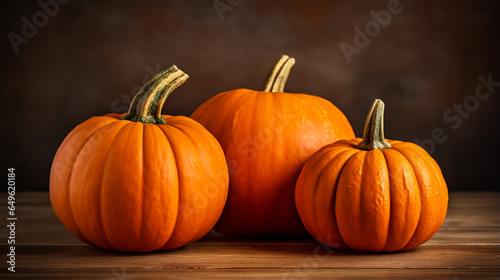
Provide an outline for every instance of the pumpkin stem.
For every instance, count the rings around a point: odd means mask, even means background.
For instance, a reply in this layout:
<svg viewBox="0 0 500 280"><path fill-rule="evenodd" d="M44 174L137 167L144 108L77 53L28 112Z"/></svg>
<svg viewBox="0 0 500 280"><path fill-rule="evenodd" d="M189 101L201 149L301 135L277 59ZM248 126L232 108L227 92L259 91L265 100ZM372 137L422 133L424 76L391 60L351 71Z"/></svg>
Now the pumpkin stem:
<svg viewBox="0 0 500 280"><path fill-rule="evenodd" d="M128 114L121 119L137 122L159 124L164 124L167 122L161 116L161 111L166 99L170 93L185 82L189 76L175 66L174 64L173 66L159 73L149 80L138 92L135 96L130 105Z"/></svg>
<svg viewBox="0 0 500 280"><path fill-rule="evenodd" d="M284 54L280 59L275 65L272 69L267 78L266 82L264 86L264 92L284 92L284 88L291 69L295 63L295 59L291 58Z"/></svg>
<svg viewBox="0 0 500 280"><path fill-rule="evenodd" d="M385 140L384 135L384 124L383 120L384 110L385 105L381 99L375 99L368 113L365 124L363 135L363 139L357 146L358 149L366 150L381 149L391 148L391 145Z"/></svg>

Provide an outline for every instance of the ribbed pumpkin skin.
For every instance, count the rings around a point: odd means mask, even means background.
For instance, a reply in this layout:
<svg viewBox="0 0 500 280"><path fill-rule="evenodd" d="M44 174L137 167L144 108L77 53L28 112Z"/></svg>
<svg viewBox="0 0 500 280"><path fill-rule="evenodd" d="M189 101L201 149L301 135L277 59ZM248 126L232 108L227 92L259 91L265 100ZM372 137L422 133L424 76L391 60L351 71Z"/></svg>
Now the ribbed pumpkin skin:
<svg viewBox="0 0 500 280"><path fill-rule="evenodd" d="M314 154L305 164L297 182L296 191L296 202L298 211L303 222L309 233L319 241L333 248L341 250L352 250L371 252L388 252L410 250L430 239L438 230L446 216L448 200L448 191L439 166L422 148L412 143L388 140L392 148L383 149L361 150L355 147L362 139L342 140L324 147Z"/></svg>
<svg viewBox="0 0 500 280"><path fill-rule="evenodd" d="M353 130L343 113L330 102L321 98L305 94L294 94L279 92L264 92L245 89L239 89L218 94L203 104L190 116L203 125L217 138L225 153L230 175L230 184L228 200L223 213L215 229L223 234L246 236L269 235L302 235L306 233L297 213L294 200L295 183L301 169L307 158L324 145L340 139L349 139L354 137Z"/></svg>
<svg viewBox="0 0 500 280"><path fill-rule="evenodd" d="M77 126L66 138L57 152L52 166L50 180L50 197L53 208L61 222L75 235L83 241L107 250L142 252L173 249L197 240L210 231L222 212L227 197L228 173L223 152L215 138L199 124L189 118L180 116L173 117L164 115L167 124L146 124L120 119L125 115L109 114L101 117L94 117Z"/></svg>

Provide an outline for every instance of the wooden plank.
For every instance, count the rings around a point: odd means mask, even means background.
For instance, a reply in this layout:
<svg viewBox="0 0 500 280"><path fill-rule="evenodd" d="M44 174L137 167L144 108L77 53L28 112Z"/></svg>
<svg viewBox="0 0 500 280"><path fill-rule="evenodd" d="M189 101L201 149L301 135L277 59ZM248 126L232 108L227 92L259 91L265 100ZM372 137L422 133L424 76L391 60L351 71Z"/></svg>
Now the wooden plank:
<svg viewBox="0 0 500 280"><path fill-rule="evenodd" d="M130 254L104 251L85 244L74 237L58 220L49 204L48 193L17 193L16 198L18 223L16 233L17 246L16 251L18 272L14 275L20 279L163 279L167 278L180 279L232 279L236 278L299 279L313 278L324 279L335 277L351 279L385 278L426 279L500 279L500 193L451 193L448 216L439 232L427 243L410 252L387 254L344 253L327 251L310 238L293 239L275 238L245 239L225 236L213 231L199 241L174 251L145 254ZM0 276L13 277L3 270ZM4 239L1 252L7 250ZM4 201L5 194L1 194L0 198ZM7 232L3 228L0 233Z"/></svg>
<svg viewBox="0 0 500 280"><path fill-rule="evenodd" d="M311 267L318 268L340 268L344 269L391 268L499 268L500 260L500 251L498 246L459 246L425 245L409 252L385 254L371 254L352 252L336 252L326 251L320 245L245 245L237 246L227 245L221 246L188 246L168 252L158 252L146 254L132 254L103 251L94 247L85 245L33 246L21 245L16 247L17 265L23 268L41 269L46 268L108 268L117 267L140 268L208 268L226 269L243 268L286 268L295 269Z"/></svg>
<svg viewBox="0 0 500 280"><path fill-rule="evenodd" d="M424 244L431 245L495 245L500 246L500 228L442 228L434 235L435 236Z"/></svg>
<svg viewBox="0 0 500 280"><path fill-rule="evenodd" d="M21 192L19 191L15 193L16 204L21 205L42 205L46 206L50 205L49 192L39 192L41 191L35 192ZM6 200L7 194L6 192L2 192L1 194L0 192L0 198L3 202L4 201Z"/></svg>
<svg viewBox="0 0 500 280"><path fill-rule="evenodd" d="M285 280L300 279L372 279L376 277L378 279L396 279L423 280L421 279L438 280L479 279L499 279L500 270L494 269L359 269L355 270L349 269L236 269L137 269L122 268L102 269L90 269L70 268L65 270L49 269L26 269L20 270L14 274L0 273L0 277L5 278L15 276L16 279L80 279L84 280L93 279L120 280L130 280L149 279L153 280L176 279L279 279Z"/></svg>
<svg viewBox="0 0 500 280"><path fill-rule="evenodd" d="M500 229L496 228L466 229L459 228L451 229L447 229L441 228L433 238L426 243L429 245L500 245ZM43 221L39 221L35 227L28 227L20 226L16 237L19 245L54 245L58 244L65 245L81 245L85 244L72 235L68 230L61 226L57 227L50 224L43 224ZM188 246L205 245L209 245L214 246L231 244L232 246L251 245L295 245L318 244L313 238L303 239L250 239L236 238L223 235L212 230L209 234L197 242L188 245ZM0 239L5 245L6 239Z"/></svg>
<svg viewBox="0 0 500 280"><path fill-rule="evenodd" d="M496 192L475 193L475 192L460 192L456 193L450 193L450 199L447 216L441 228L487 228L500 227L500 193Z"/></svg>
<svg viewBox="0 0 500 280"><path fill-rule="evenodd" d="M494 208L499 209L500 205L500 188L498 188L499 192L453 192L449 193L449 209L460 208Z"/></svg>
<svg viewBox="0 0 500 280"><path fill-rule="evenodd" d="M500 245L500 228L441 228L432 239L426 242L427 245ZM238 238L226 236L214 231L212 231L199 241L189 245L190 246L203 245L226 245L229 243L234 246L247 245L297 245L318 244L313 238L293 239L250 239Z"/></svg>

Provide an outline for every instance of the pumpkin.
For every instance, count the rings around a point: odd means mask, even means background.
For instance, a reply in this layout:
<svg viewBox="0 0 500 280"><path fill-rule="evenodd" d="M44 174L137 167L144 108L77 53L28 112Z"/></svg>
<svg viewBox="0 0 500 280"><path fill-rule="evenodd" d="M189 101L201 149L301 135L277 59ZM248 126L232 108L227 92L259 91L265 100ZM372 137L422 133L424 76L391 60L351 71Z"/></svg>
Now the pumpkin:
<svg viewBox="0 0 500 280"><path fill-rule="evenodd" d="M107 250L134 252L144 252L173 249L197 240L209 232L220 216L227 198L229 176L223 152L216 139L201 125L188 117L161 115L161 110L167 96L189 77L174 66L155 76L143 86L132 101L128 114L109 114L91 118L76 127L65 139L55 155L50 174L50 198L54 211L62 223L76 236L83 241Z"/></svg>
<svg viewBox="0 0 500 280"><path fill-rule="evenodd" d="M215 227L217 231L228 235L245 236L280 235L307 235L295 207L294 194L295 184L301 168L310 155L326 144L339 139L355 137L353 131L348 121L342 112L330 102L322 98L310 95L284 93L284 87L291 68L296 60L284 55L274 67L269 75L263 92L246 89L238 89L218 94L197 108L191 117L206 127L219 141L225 153L230 175L230 183L228 199L222 215Z"/></svg>
<svg viewBox="0 0 500 280"><path fill-rule="evenodd" d="M425 150L415 144L408 142L385 140L383 120L384 103L377 98L370 109L365 125L363 139L341 140L323 147L308 159L302 170L297 182L295 196L298 212L306 228L319 242L340 250L353 250L371 252L388 252L410 250L430 239L439 229L446 215L448 200L447 187L439 166Z"/></svg>

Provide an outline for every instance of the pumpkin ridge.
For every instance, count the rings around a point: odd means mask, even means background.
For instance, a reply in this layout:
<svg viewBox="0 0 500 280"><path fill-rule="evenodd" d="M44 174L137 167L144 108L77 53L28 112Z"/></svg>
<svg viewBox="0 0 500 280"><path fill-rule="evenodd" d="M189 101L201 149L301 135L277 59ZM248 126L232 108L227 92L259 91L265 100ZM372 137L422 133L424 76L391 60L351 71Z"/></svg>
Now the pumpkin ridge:
<svg viewBox="0 0 500 280"><path fill-rule="evenodd" d="M81 228L76 221L72 205L71 194L71 180L74 173L73 172L75 164L80 156L81 152L97 132L101 131L104 128L113 124L117 122L118 120L114 121L112 121L96 130L95 132L86 139L84 144L83 144L75 157L74 162L73 160L72 165L68 180L68 200L69 208L68 208L75 225L79 231L82 236L90 243L91 243L87 236L84 235L80 228Z"/></svg>
<svg viewBox="0 0 500 280"><path fill-rule="evenodd" d="M411 162L405 155L398 150L398 145L392 145L392 148L388 149L382 149L383 154L385 150L391 150L396 152L402 156L407 162L411 167L412 169L413 174L415 174L415 180L417 180L417 188L418 196L420 201L420 205L422 205L422 200L420 192L421 192L420 188L420 182L418 182L418 177L415 173L415 171ZM419 216L412 233L410 237L406 243L400 248L395 251L397 251L402 250L410 241L413 237L418 227L422 210L421 208L418 214ZM404 174L403 172L403 176L407 176ZM406 185L406 180L404 180L404 181Z"/></svg>
<svg viewBox="0 0 500 280"><path fill-rule="evenodd" d="M222 127L230 127L228 133L224 133L224 130L222 130L222 134L218 135L218 139L221 138L221 145L236 147L231 150L227 150L223 148L228 162L234 160L232 153L239 155L242 153L239 150L239 145L233 144L235 140L236 141L233 135L238 128L244 125L244 129L253 128L252 124L255 122L256 115L252 115L252 117L248 122L246 121L242 124L240 121L240 117L241 112L251 105L258 106L257 99L259 94L254 91L250 91L249 93L245 93L241 95L241 97L235 100L230 108L231 108L225 118ZM243 141L248 141L252 136L252 132ZM240 106L234 106L238 104ZM248 178L251 180L252 178Z"/></svg>
<svg viewBox="0 0 500 280"><path fill-rule="evenodd" d="M226 123L230 122L227 127L230 127L230 132L233 133L238 125L237 124L240 119L239 117L240 113L245 107L246 105L250 103L248 100L251 97L253 97L253 95L245 95L241 94L243 95L235 101L229 108L231 108L224 118L223 124L222 127L226 127ZM240 106L233 106L239 102L242 99ZM228 141L233 141L233 137L229 137L232 138ZM223 134L222 137L223 137L227 136ZM228 106L225 103L224 106ZM232 115L229 118L228 115Z"/></svg>
<svg viewBox="0 0 500 280"><path fill-rule="evenodd" d="M144 139L156 138L154 145L144 146L144 150L149 151L143 156L153 156L157 150L158 153L162 150L161 154L165 153L166 157L162 157L160 165L152 165L145 160L145 167L149 170L156 168L162 167L163 174L168 174L163 183L172 181L176 184L162 185L157 187L159 199L158 203L162 206L161 209L166 209L156 218L161 220L162 227L155 236L148 234L149 238L157 238L155 250L164 250L167 243L171 240L174 233L177 230L176 225L178 220L179 210L179 198L180 188L178 180L179 176L178 162L176 160L172 145L170 140L161 128L170 128L171 124L161 125L145 124L144 127L149 133L149 137ZM174 117L170 117L166 118L167 122ZM144 192L147 197L149 192ZM145 182L148 182L147 178L145 176ZM147 169L145 174L148 174Z"/></svg>
<svg viewBox="0 0 500 280"><path fill-rule="evenodd" d="M210 122L202 121L204 120L212 118L207 109L206 109L212 107L204 104L202 104L203 108L201 111L201 116L199 117L193 116L212 133L219 141L222 147L225 142L224 127L230 127L232 132L234 128L233 123L229 124L232 118L238 111L247 101L248 96L254 92L252 91L248 93L241 93L239 98L232 98L231 94L227 94L230 92L219 93L213 100L213 104L217 104L219 106L225 108L229 108L225 110L221 110L222 115L221 117L223 121L221 127L211 127ZM192 116L196 115L197 111L195 111ZM215 128L219 131L214 131ZM208 124L205 126L204 123Z"/></svg>
<svg viewBox="0 0 500 280"><path fill-rule="evenodd" d="M413 143L407 142L408 143L404 143L407 149L409 149L418 154L423 156L420 158L424 159L427 164L429 164L433 165L434 168L441 172L441 169L435 160L421 147L420 146Z"/></svg>
<svg viewBox="0 0 500 280"><path fill-rule="evenodd" d="M102 207L103 201L102 196L103 198L103 192L104 188L102 182L104 178L104 174L106 169L106 167L110 161L109 158L109 152L111 148L119 138L118 136L127 126L134 125L134 122L131 122L124 125L118 130L114 136L108 149L106 152L106 158L105 158L100 177L99 190L98 204L99 208L97 212L100 214L99 220L101 224L101 226L103 230L105 240L113 249L114 250L118 250L116 246L113 245L110 238L109 239L109 234L107 233L106 226L104 223L103 214Z"/></svg>
<svg viewBox="0 0 500 280"><path fill-rule="evenodd" d="M391 224L395 223L394 222L391 218L392 218L392 214L393 208L391 204L392 199L391 192L392 187L390 178L390 174L389 165L387 162L386 154L383 151L386 149L379 149L381 156L382 154L382 158L384 161L385 167L381 169L385 169L387 174L386 181L387 179L387 184L388 188L387 195L388 206L389 210L387 230L385 241L383 246L382 247L381 251L384 251L388 244L390 235L391 235Z"/></svg>
<svg viewBox="0 0 500 280"><path fill-rule="evenodd" d="M352 139L350 140L346 139L343 139L336 141L333 143L328 144L325 146L324 147L334 148L338 148L342 147L347 149L348 148L355 148L358 143Z"/></svg>
<svg viewBox="0 0 500 280"><path fill-rule="evenodd" d="M367 160L367 156L368 152L365 152L363 156L363 164L361 165L360 174L359 176L361 177L359 189L359 193L360 195L358 199L359 199L360 208L360 220L361 224L365 224L365 219L366 219L363 214L364 213L363 208L366 203L363 199L364 188L365 184L364 171L371 166L369 166Z"/></svg>
<svg viewBox="0 0 500 280"><path fill-rule="evenodd" d="M98 132L102 132L102 130L107 129L113 125L119 124L118 120L111 122L104 126L98 129L92 136L87 138L87 140L80 151L84 150L86 146L90 143ZM68 189L69 194L71 194L75 187L71 183L73 180L73 173L74 175L73 171L70 178L69 191ZM112 248L112 250L117 250L108 242L107 237L104 241L105 244L110 248ZM81 156L81 153L79 153L78 157L75 158L74 162L75 166L77 164ZM88 236L85 235L90 244L93 244L97 246L95 242L93 241L96 239L91 240ZM71 211L73 212L73 208L75 207L72 202L72 200L70 200ZM75 222L80 229L82 225L78 225L77 221L75 218ZM101 221L101 227L104 234L104 230L102 226L103 223ZM82 235L87 233L84 233L82 230ZM100 206L100 201L99 203L99 208Z"/></svg>
<svg viewBox="0 0 500 280"><path fill-rule="evenodd" d="M389 184L387 170L387 164L382 152L378 149L376 149L367 151L364 157L363 168L361 172L361 177L362 179L360 187L361 215L362 224L369 224L370 222L366 216L366 212L374 213L373 209L370 202L375 202L381 197L385 198L388 191L389 203L382 204L389 209L389 215L390 213L390 188L384 192L384 187ZM371 246L373 245L364 244L365 250L372 251L378 251L383 250L387 241L387 236L389 231L390 219L383 219L377 220L376 226L377 230L383 226L387 226L387 231L383 232L376 232L375 239L380 248ZM377 184L373 185L369 183L375 178L371 177L368 177L369 172L363 172L363 170L369 170L371 166L381 164L383 159L385 167L383 168L376 167L380 170L385 170L385 172L378 172L375 176L376 179L380 179L381 181L376 180ZM369 202L363 201L363 194L371 194ZM387 173L387 177L382 177L383 173ZM382 155L377 159L377 154ZM367 212L366 208L371 209ZM385 216L386 212L381 213ZM369 157L371 157L371 162L369 161ZM383 181L387 181L386 185ZM379 213L377 217L381 216ZM382 210L384 210L382 206Z"/></svg>
<svg viewBox="0 0 500 280"><path fill-rule="evenodd" d="M424 203L422 196L423 196L422 191L423 189L421 181L419 177L420 176L415 176L417 182L421 207L419 214L419 219L418 217L417 225L412 235L405 246L404 245L402 249L399 250L404 250L404 249L410 242L414 238L417 231L417 228L420 226L422 214ZM401 154L407 159L415 173L414 164L404 153L399 150L397 146L396 147L392 147L392 149L397 151Z"/></svg>
<svg viewBox="0 0 500 280"><path fill-rule="evenodd" d="M169 145L170 148L172 152L173 157L174 157L175 166L177 181L178 196L177 197L177 213L174 223L173 221L173 226L172 231L170 235L166 241L160 248L159 250L165 250L162 248L166 247L169 242L170 242L173 235L176 230L176 226L177 226L179 220L180 210L179 208L180 204L181 191L180 182L180 174L178 164L178 158L170 141L166 132L164 130L171 126L169 125L158 125L157 127L159 128L165 137L165 139Z"/></svg>
<svg viewBox="0 0 500 280"><path fill-rule="evenodd" d="M337 231L342 243L347 247L347 248L352 249L345 241L341 234L336 211L336 204L338 188L340 179L344 171L345 167L347 164L354 156L363 151L352 148L350 149L355 150L345 161L340 170L339 173L335 187L335 191L334 193L335 199L332 201L334 202L333 207L334 214L336 227L337 227ZM338 154L342 154L349 152L348 147L344 152ZM334 162L330 162L329 164L330 164Z"/></svg>
<svg viewBox="0 0 500 280"><path fill-rule="evenodd" d="M100 128L98 128L87 138L78 151L76 151L76 155L74 157L75 160L72 161L68 176L68 184L70 183L73 172L74 167L76 158L79 156L81 151L86 144L89 140ZM68 188L67 195L68 207L70 215L72 222L75 226L78 231L80 237L83 237L85 242L88 242L88 239L84 236L75 220L73 211L71 207L70 193ZM70 136L66 142L66 138L61 145L62 148L64 143L68 143L74 136L78 135L80 131L84 128L88 128L89 126L93 126L96 124L95 123L99 122L98 117L94 117L94 121L90 122L78 128L80 129ZM103 127L113 122L114 121L109 121L111 122L107 124L103 126ZM92 117L89 121L93 119ZM57 211L55 211L56 213L57 215ZM83 122L82 125L84 124Z"/></svg>
<svg viewBox="0 0 500 280"><path fill-rule="evenodd" d="M195 124L200 126L204 128L202 125L195 121L191 121L188 123L180 123L178 122L173 124L169 122L169 125L173 126L181 130L180 127L184 126L192 132L201 137L209 143L211 148L218 150L223 150L220 146L220 144L217 146L214 144L219 142L214 142L215 137L212 135L205 129L208 133L203 133L199 130L194 129L190 127L190 125ZM191 139L193 143L197 143L198 141L193 140L190 138ZM226 161L225 157L219 159ZM183 130L184 134L189 135L184 131L186 130ZM211 138L207 137L209 136L213 136Z"/></svg>
<svg viewBox="0 0 500 280"><path fill-rule="evenodd" d="M193 146L199 154L200 150L197 145L199 141L192 138L193 133L210 143L212 149L217 150L223 150L220 146L218 147L214 146L213 140L206 137L212 134L203 133L199 130L193 129L190 125L192 124L201 125L194 121L193 121L190 123L181 123L169 124L174 127L180 131L192 142ZM192 239L188 243L194 242L198 240L206 234L203 229L203 225L201 225L199 229L197 234L193 235ZM210 173L207 172L206 167L202 164L205 177L212 178ZM219 159L225 162L225 157L220 157ZM213 228L216 222L216 221L209 227ZM222 208L219 214L219 217L222 213Z"/></svg>
<svg viewBox="0 0 500 280"><path fill-rule="evenodd" d="M334 162L338 161L338 158L349 152L350 151L346 149L346 150L339 152L329 159L328 161L324 166L321 171L318 175L318 181L317 183L320 181L325 172L325 169L329 166ZM340 175L342 174L343 169L345 165L349 159L344 163L339 173L339 178L336 179L338 183L338 179L340 179ZM321 156L328 156L331 152L331 150L329 151L325 151L325 154ZM317 188L315 188L313 194L314 195L316 195ZM336 188L334 194L336 197ZM316 187L318 185L316 184L315 184ZM357 152L353 154L353 155L357 153Z"/></svg>
<svg viewBox="0 0 500 280"><path fill-rule="evenodd" d="M233 108L238 108L242 107L243 104L247 102L246 98L248 98L251 94L255 94L255 91L252 90L242 89L241 90L246 92L237 92L240 94L239 98L232 98L231 93L230 91L225 92L220 95L224 94L218 99L213 102L218 101L221 106L226 108L230 108L225 115L224 118L226 118L235 111L234 110ZM207 106L207 108L209 107L211 106ZM228 103L231 102L233 103ZM238 105L240 106L235 106Z"/></svg>
<svg viewBox="0 0 500 280"><path fill-rule="evenodd" d="M275 105L280 102L283 104L283 101L281 92L274 92L271 94L257 94L256 98L262 100L262 104L269 104L269 108L271 108L271 115L265 120L271 122L271 126L263 126L266 127L274 127L270 129L272 137L271 142L265 145L267 146L272 146L282 148L274 144L278 139L284 139L276 129L276 123L281 120L276 115L276 111L279 107L279 109L286 108L285 106L282 107ZM280 91L283 91L289 73L291 68L295 62L292 57L292 61L288 60L283 67L288 67L288 73L284 73L284 77L282 77L281 84L278 86ZM272 229L271 232L278 232L280 229L280 215L271 215L271 222L270 224ZM268 157L268 161L271 166L277 166L276 161L277 158L272 156ZM302 223L294 202L295 211L295 215L299 218L299 223ZM295 193L295 185L294 183L292 195L294 201ZM282 123L285 130L287 126L286 123ZM253 110L253 112L259 112L259 110ZM299 174L297 174L297 178L295 180L295 184L296 182ZM264 99L268 99L271 101L268 102ZM267 112L267 109L262 111ZM273 84L273 88L271 90L275 89ZM256 113L257 117L259 117Z"/></svg>
<svg viewBox="0 0 500 280"><path fill-rule="evenodd" d="M142 144L141 142L142 150L142 160L139 161L142 163L142 170L141 174L142 180L141 179L142 187L142 191L141 198L140 200L142 204L141 207L141 216L139 224L142 225L145 220L144 217L145 208L144 210L145 204L145 194L144 194L146 189L144 172L145 168L145 146L146 140L145 142L146 134L146 124L143 124L141 128L142 128ZM140 226L139 240L142 240L143 232L145 227ZM159 248L155 248L156 251Z"/></svg>
<svg viewBox="0 0 500 280"><path fill-rule="evenodd" d="M352 165L355 159L359 157L363 156L363 165L360 166L360 170L359 175L363 174L364 164L365 160L364 157L366 156L367 151L359 150L350 157L345 163L339 176L339 182L337 186L335 205L335 217L338 225L339 233L341 238L347 246L347 247L352 248L346 240L346 236L345 230L341 230L341 225L337 222L345 218L339 214L339 208L340 208L339 204L341 204L338 197L340 191L345 192L349 192L348 186L344 184L340 184L341 180L346 181L344 177L349 176L347 173L344 173L347 165ZM357 197L358 205L361 205L362 203L361 197ZM362 196L361 190L360 192L359 190L360 196ZM360 215L360 219L362 219L361 214ZM363 152L365 155L361 155ZM345 196L345 194L342 195Z"/></svg>
<svg viewBox="0 0 500 280"><path fill-rule="evenodd" d="M260 131L263 131L261 126L255 124L263 121L263 114L258 110L264 106L260 104L267 104L266 99L274 100L273 95L266 92L260 92L263 94L255 94L252 96L253 102L253 108L249 111L253 113L250 115L247 122L246 122L250 132L249 135L249 139L253 137L255 152L255 156L254 160L255 164L252 164L250 168L255 169L259 164L258 160L260 155L262 158L262 146L267 146L271 143L262 144L258 139ZM278 225L279 225L279 221L277 217L272 215L270 221L271 221L267 226L271 228L270 232L271 231L275 230ZM256 206L259 216L263 214L267 216L270 213L268 212L261 211L261 204L255 205L255 202L252 206ZM248 184L253 188L247 188L246 190L247 192L256 193L254 184ZM251 177L251 172L246 172L248 182L251 182L256 179ZM265 117L266 121L274 117L272 114L269 118L266 113ZM271 159L272 162L275 159L272 157L267 157L266 160ZM255 208L251 209L254 214L256 213ZM273 134L273 141L275 141ZM280 203L281 201L276 202ZM261 110L265 112L265 110Z"/></svg>
<svg viewBox="0 0 500 280"><path fill-rule="evenodd" d="M180 222L179 216L180 217L182 209L186 209L182 207L181 198L182 197L181 193L182 187L186 185L184 180L182 180L182 185L181 183L181 179L182 177L180 172L179 171L178 165L176 165L177 166L178 182L178 190L179 195L178 198L178 202L179 208L177 218L175 223L174 230L170 238L167 242L162 248L166 246L171 240L172 242L172 237L176 231L176 227L177 229ZM188 135L182 130L176 127L171 123L167 126L168 125L161 125L159 126L163 131L168 141L167 131L166 133L165 130L167 129L171 129L176 130L181 133L181 134L192 142L192 141ZM177 160L179 159L179 154L180 152L176 150L176 146L171 144L171 142L169 141L176 164L177 164L181 161ZM192 145L195 147L197 146ZM185 242L188 243L190 242Z"/></svg>
<svg viewBox="0 0 500 280"><path fill-rule="evenodd" d="M321 170L321 171L318 175L316 179L316 183L313 185L316 187L311 190L314 192L312 192L314 196L317 193L318 189L319 182L320 182L325 170L325 168ZM336 160L337 155L332 158L328 160L328 162L324 165L325 167L329 165L335 158ZM321 157L328 156L328 152L324 153L326 154L320 155L322 156L316 159L317 160L321 158ZM304 223L304 228L305 226L308 231L307 227ZM312 237L316 239L316 237L314 236Z"/></svg>
<svg viewBox="0 0 500 280"><path fill-rule="evenodd" d="M326 163L322 169L321 173L319 174L318 179L316 186L321 180L329 166L339 161L345 154L352 153L344 162L342 166L339 171L339 173L333 188L332 195L333 195L332 200L334 203L332 208L333 214L332 216L335 218L335 227L341 242L340 246L344 245L345 246L349 247L345 242L342 237L340 233L337 217L336 218L335 204L338 188L338 183L339 181L345 166L350 159L351 158L360 151L354 151L357 149L350 149L348 148L340 152L339 152ZM325 152L327 156L332 150ZM315 193L318 188L315 188Z"/></svg>
<svg viewBox="0 0 500 280"><path fill-rule="evenodd" d="M227 113L224 117L224 121L222 126L224 127L226 126L226 122L231 122L230 127L231 132L234 132L234 130L239 119L238 117L239 113L244 107L246 104L250 103L249 98L255 96L255 91L248 90L250 91L247 93L242 93L240 97L234 100L232 104L230 105L227 104L228 101L224 101L224 107L226 107L230 108ZM232 101L231 95L227 94L227 99L230 101ZM235 106L238 104L240 106ZM229 117L227 116L231 116L231 118Z"/></svg>
<svg viewBox="0 0 500 280"><path fill-rule="evenodd" d="M443 213L435 213L433 205L433 196L428 197L424 194L427 193L423 189L425 185L417 176L421 201L421 209L420 218L425 210L435 216L433 219L427 218L431 223L431 224L421 224L420 219L414 234L406 246L401 250L409 250L429 240L440 227L436 226L433 232L426 234L422 228L431 228L432 222L436 223L436 217L442 217L439 224L441 225L443 221L447 210L445 206ZM417 145L413 144L414 145L403 145L406 146L405 153L407 151L419 156L418 158L425 163L425 168L430 175L434 174L438 171L440 171L439 167L435 161L421 148ZM438 183L433 181L433 186L439 186L439 188L433 188L439 190L441 195L447 195L446 183L441 175L441 179ZM414 241L418 234L425 237L424 239L420 240L415 246ZM414 168L415 162L407 157ZM433 208L432 210L428 210L428 208ZM427 178L430 180L433 178ZM427 197L428 199L423 201ZM418 229L422 230L419 232ZM408 248L406 247L411 244ZM448 201L446 200L446 205Z"/></svg>
<svg viewBox="0 0 500 280"><path fill-rule="evenodd" d="M432 175L437 174L442 174L442 171L437 163L424 149L417 145L413 143L407 143L406 149L411 151L415 154L419 155L419 157L425 164L427 170L431 170L428 173ZM434 192L439 192L438 196L439 195L444 195L448 198L448 192L446 183L443 176L437 176L438 182L433 180ZM437 213L434 209L430 212L437 217L441 217L440 224L441 225L446 215L447 211L447 207L440 207L441 212ZM427 239L421 243L425 242L433 236L440 226L436 226L434 230ZM428 205L432 207L437 202L433 202ZM446 206L448 203L448 199L446 199ZM442 200L438 200L438 202L443 203ZM436 218L432 220L435 222Z"/></svg>
<svg viewBox="0 0 500 280"><path fill-rule="evenodd" d="M194 139L193 140L189 134L190 133L186 133L185 129L178 127L174 124L171 123L170 126L178 130L179 131L189 140L196 151L198 156L200 151L198 148ZM192 238L190 239L188 243L195 241L198 239L199 239L198 236L202 230L202 225L200 225L196 230L192 230L196 232L196 234L193 234ZM206 176L207 175L204 168L203 169L203 170L205 174L202 175Z"/></svg>

